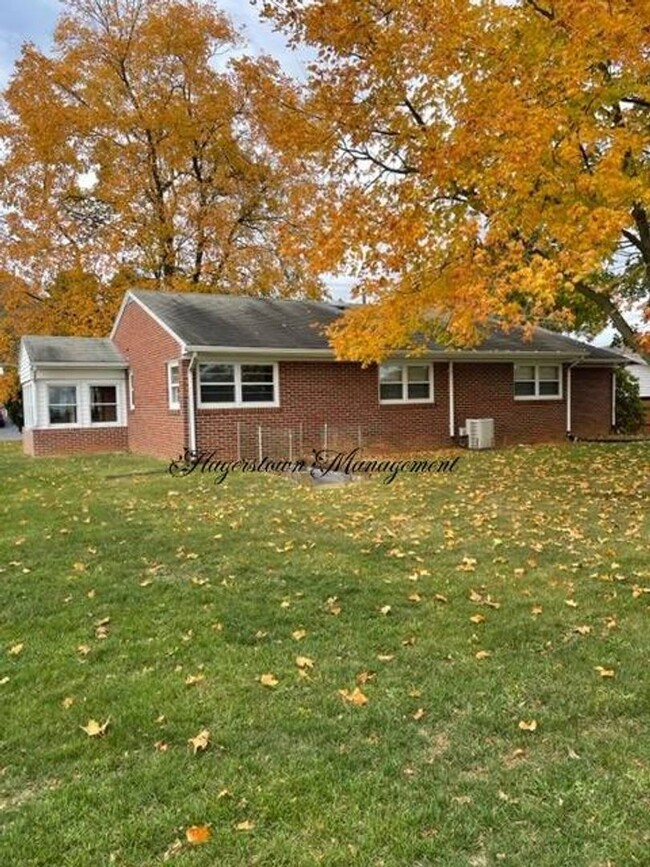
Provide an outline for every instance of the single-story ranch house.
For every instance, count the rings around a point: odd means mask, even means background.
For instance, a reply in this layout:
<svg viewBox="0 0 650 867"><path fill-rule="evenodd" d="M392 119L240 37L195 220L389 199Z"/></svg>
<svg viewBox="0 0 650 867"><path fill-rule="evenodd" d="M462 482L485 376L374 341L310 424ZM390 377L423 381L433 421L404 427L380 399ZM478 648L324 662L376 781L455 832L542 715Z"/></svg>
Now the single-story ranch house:
<svg viewBox="0 0 650 867"><path fill-rule="evenodd" d="M225 295L128 291L108 339L28 336L22 338L19 365L25 412L24 450L32 455L126 450L171 459L185 450L215 451L223 459L237 459L266 448L270 431L276 431L294 452L327 446L337 431L353 432L353 440L389 450L423 450L464 441L468 419L492 419L495 445L561 440L569 434L584 437L608 435L614 423L615 367L626 361L619 355L537 327L529 342L518 332L493 332L479 347L461 351L430 343L426 355L415 357L399 354L379 366L337 361L321 329L341 316L344 307L331 303Z"/></svg>

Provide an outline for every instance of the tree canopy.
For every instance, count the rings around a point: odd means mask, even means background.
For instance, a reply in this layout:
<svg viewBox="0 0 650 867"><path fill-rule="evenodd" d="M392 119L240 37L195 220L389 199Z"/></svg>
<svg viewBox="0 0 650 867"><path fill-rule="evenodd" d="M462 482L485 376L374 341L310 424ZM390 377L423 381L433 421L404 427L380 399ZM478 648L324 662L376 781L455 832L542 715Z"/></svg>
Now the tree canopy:
<svg viewBox="0 0 650 867"><path fill-rule="evenodd" d="M472 342L495 317L510 325L550 321L565 327L602 324L610 317L627 342L638 345L640 337L623 312L627 302L640 302L650 309L650 198L648 150L650 142L650 2L646 0L538 0L336 0L266 0L262 10L298 44L308 45L316 55L299 109L303 129L296 135L299 149L307 149L326 179L311 211L311 257L317 268L352 267L360 276L359 290L373 303L351 312L333 336L340 355L368 360L415 341L413 335L433 334L458 343Z"/></svg>

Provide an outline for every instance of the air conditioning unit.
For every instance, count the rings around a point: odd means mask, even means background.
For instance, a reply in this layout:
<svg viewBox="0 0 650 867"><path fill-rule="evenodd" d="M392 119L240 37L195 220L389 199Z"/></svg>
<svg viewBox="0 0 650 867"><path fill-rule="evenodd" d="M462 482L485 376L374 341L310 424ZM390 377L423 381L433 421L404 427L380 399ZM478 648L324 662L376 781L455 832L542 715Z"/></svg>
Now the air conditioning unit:
<svg viewBox="0 0 650 867"><path fill-rule="evenodd" d="M494 447L494 419L488 418L482 419L467 419L465 425L467 430L468 442L468 448L473 449L488 449Z"/></svg>

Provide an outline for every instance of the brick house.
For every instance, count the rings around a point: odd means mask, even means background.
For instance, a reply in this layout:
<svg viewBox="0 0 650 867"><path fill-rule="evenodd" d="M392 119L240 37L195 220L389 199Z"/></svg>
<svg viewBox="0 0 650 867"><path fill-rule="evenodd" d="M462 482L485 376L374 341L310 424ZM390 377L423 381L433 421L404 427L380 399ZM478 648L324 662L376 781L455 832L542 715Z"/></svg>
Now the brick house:
<svg viewBox="0 0 650 867"><path fill-rule="evenodd" d="M529 342L518 332L495 332L472 350L455 350L431 343L420 357L397 354L384 364L364 367L357 363L336 361L321 329L340 317L343 307L331 303L216 295L128 291L109 338L23 337L19 365L25 408L24 450L33 455L125 450L170 459L187 449L213 451L226 460L274 451L283 457L302 456L315 448L359 445L387 451L424 450L463 442L467 419L492 418L496 446L562 440L569 434L584 437L608 435L614 423L614 368L626 361L619 355L537 327Z"/></svg>

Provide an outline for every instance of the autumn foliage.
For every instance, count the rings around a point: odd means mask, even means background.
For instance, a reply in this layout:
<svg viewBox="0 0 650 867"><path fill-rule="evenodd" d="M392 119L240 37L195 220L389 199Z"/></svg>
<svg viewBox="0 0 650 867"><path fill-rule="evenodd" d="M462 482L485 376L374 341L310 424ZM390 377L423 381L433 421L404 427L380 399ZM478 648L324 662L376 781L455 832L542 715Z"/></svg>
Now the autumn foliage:
<svg viewBox="0 0 650 867"><path fill-rule="evenodd" d="M318 241L310 253L320 270L344 266L360 275L359 291L376 304L353 312L334 333L340 355L369 360L397 346L418 344L417 332L460 343L472 342L495 314L507 323L524 325L551 318L559 327L612 320L630 344L638 338L620 310L624 301L647 301L650 269L648 126L650 115L650 3L645 0L475 2L471 0L405 0L401 2L267 0L263 12L300 43L316 52L300 113L304 120L299 147L307 146L327 179L311 212Z"/></svg>

